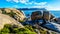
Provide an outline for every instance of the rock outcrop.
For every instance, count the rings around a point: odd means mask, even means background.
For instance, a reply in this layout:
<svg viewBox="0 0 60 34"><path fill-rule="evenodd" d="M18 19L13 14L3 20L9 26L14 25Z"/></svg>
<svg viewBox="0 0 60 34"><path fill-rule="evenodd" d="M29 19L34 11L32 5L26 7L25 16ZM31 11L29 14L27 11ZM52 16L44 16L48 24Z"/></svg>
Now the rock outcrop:
<svg viewBox="0 0 60 34"><path fill-rule="evenodd" d="M23 11L17 10L18 9L8 8L0 8L0 13L8 15L12 17L16 20L19 21L23 21L25 19L25 15L24 15Z"/></svg>
<svg viewBox="0 0 60 34"><path fill-rule="evenodd" d="M25 27L20 23L14 19L7 15L1 14L0 15L0 29L2 29L3 28L5 24L17 25L21 28Z"/></svg>
<svg viewBox="0 0 60 34"><path fill-rule="evenodd" d="M32 26L34 26L37 27L37 29L40 29L41 27L40 26L44 27L44 28L42 28L43 30L48 34L56 33L57 34L59 32L60 33L60 30L59 30L60 28L59 27L60 27L60 25L58 24L57 23L60 23L60 18L56 18L49 11L35 11L35 12L32 12L32 14L31 14L31 19L32 21L29 23L28 24L31 24L31 22L32 22ZM47 30L44 30L45 27ZM55 27L56 25L57 27ZM52 30L51 32L50 30ZM54 32L55 30L56 32ZM41 24L41 23L43 23ZM55 18L55 19L54 18ZM56 23L55 23L56 22ZM36 25L37 24L37 25ZM47 25L47 26L46 25ZM56 28L56 29L55 28ZM57 31L56 30L57 30ZM41 31L40 32L41 32ZM46 31L47 31L47 32ZM43 33L43 32L42 32ZM48 32L48 33L47 33ZM45 33L44 34L45 34Z"/></svg>
<svg viewBox="0 0 60 34"><path fill-rule="evenodd" d="M60 18L55 18L51 20L53 21L51 22L56 22L56 23L60 24Z"/></svg>
<svg viewBox="0 0 60 34"><path fill-rule="evenodd" d="M43 11L43 18L46 20L50 20L50 16L49 11Z"/></svg>
<svg viewBox="0 0 60 34"><path fill-rule="evenodd" d="M44 14L40 11L34 11L36 12L32 12L31 17L32 21L33 20L41 19L43 15Z"/></svg>
<svg viewBox="0 0 60 34"><path fill-rule="evenodd" d="M32 12L31 16L31 20L43 19L47 20L47 21L52 19L53 18L55 17L53 15L48 12L50 11L34 11L36 12Z"/></svg>

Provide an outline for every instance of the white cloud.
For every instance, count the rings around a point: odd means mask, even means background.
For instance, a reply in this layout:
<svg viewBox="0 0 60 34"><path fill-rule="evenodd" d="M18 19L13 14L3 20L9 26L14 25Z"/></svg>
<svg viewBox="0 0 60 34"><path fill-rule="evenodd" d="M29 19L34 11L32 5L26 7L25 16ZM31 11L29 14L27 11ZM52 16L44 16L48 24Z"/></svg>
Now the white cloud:
<svg viewBox="0 0 60 34"><path fill-rule="evenodd" d="M32 6L32 8L46 8L48 10L60 10L60 7L56 7L55 5L55 7L50 5L38 5L36 6Z"/></svg>
<svg viewBox="0 0 60 34"><path fill-rule="evenodd" d="M12 0L17 3L20 1L18 0Z"/></svg>
<svg viewBox="0 0 60 34"><path fill-rule="evenodd" d="M28 0L6 0L6 1L11 2L22 3L26 3L30 1Z"/></svg>
<svg viewBox="0 0 60 34"><path fill-rule="evenodd" d="M9 2L14 2L23 4L28 5L35 5L30 7L37 8L45 8L45 4L46 6L47 2L41 2L37 3L39 2L35 2L33 1L29 2L29 0L5 0ZM14 4L14 6L15 6L15 5Z"/></svg>
<svg viewBox="0 0 60 34"><path fill-rule="evenodd" d="M29 4L41 5L44 5L48 2L40 2L39 3L37 2L32 1L30 3L29 0L7 0L5 1L12 2L20 3L28 5Z"/></svg>
<svg viewBox="0 0 60 34"><path fill-rule="evenodd" d="M29 5L33 5L34 2L33 1L31 2L28 1L28 2L24 4Z"/></svg>
<svg viewBox="0 0 60 34"><path fill-rule="evenodd" d="M53 7L49 8L51 7L46 8L49 10L60 10L60 8L58 6L57 8Z"/></svg>
<svg viewBox="0 0 60 34"><path fill-rule="evenodd" d="M35 1L29 2L29 1L24 4L29 5L27 4L34 5L32 4L37 5L41 5L42 6L47 4L47 2L41 2L37 3L39 2L33 2Z"/></svg>
<svg viewBox="0 0 60 34"><path fill-rule="evenodd" d="M37 2L33 3L37 6L31 6L34 8L46 8L47 6L46 7L47 2L45 2L35 3Z"/></svg>
<svg viewBox="0 0 60 34"><path fill-rule="evenodd" d="M28 0L19 0L21 4L22 3L26 3L30 1Z"/></svg>
<svg viewBox="0 0 60 34"><path fill-rule="evenodd" d="M56 6L58 7L50 6L52 5L47 5L47 2L41 2L37 3L39 2L34 2L34 0L30 2L28 1L30 0L7 0L5 1L10 2L15 3L13 2L18 3L19 3L27 5L28 6L29 4L32 9L33 8L46 8L48 10L60 10L60 7ZM13 7L20 7L18 5L14 5ZM30 5L35 5L33 6Z"/></svg>
<svg viewBox="0 0 60 34"><path fill-rule="evenodd" d="M46 8L48 10L60 10L60 7L56 7L55 5L55 7L50 5L47 5Z"/></svg>
<svg viewBox="0 0 60 34"><path fill-rule="evenodd" d="M33 4L40 5L46 5L48 3L46 2L42 2L38 3L36 2Z"/></svg>
<svg viewBox="0 0 60 34"><path fill-rule="evenodd" d="M20 1L18 0L5 0L8 2L14 2L18 3Z"/></svg>

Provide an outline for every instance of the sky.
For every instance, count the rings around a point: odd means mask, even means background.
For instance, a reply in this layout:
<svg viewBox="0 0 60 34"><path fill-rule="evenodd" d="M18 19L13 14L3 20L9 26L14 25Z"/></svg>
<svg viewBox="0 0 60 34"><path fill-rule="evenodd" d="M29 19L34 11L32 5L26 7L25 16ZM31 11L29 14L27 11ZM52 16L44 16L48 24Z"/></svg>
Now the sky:
<svg viewBox="0 0 60 34"><path fill-rule="evenodd" d="M49 10L60 10L60 0L0 0L0 8L45 8Z"/></svg>

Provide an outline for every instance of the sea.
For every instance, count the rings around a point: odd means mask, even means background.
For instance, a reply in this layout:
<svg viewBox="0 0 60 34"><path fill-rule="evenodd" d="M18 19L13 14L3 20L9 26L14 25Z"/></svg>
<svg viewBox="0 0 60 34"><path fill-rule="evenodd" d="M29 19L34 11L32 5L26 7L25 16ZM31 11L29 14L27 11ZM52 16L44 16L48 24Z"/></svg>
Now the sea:
<svg viewBox="0 0 60 34"><path fill-rule="evenodd" d="M60 11L54 10L50 10L49 12L54 16L57 18L60 17ZM25 14L27 16L31 15L31 13L35 11L40 11L38 10L22 10Z"/></svg>

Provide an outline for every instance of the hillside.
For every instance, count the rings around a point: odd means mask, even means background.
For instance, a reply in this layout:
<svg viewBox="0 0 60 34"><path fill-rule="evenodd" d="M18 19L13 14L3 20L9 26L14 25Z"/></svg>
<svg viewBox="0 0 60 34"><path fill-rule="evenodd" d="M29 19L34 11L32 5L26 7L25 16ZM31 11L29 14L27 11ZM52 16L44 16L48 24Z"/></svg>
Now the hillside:
<svg viewBox="0 0 60 34"><path fill-rule="evenodd" d="M20 9L18 10L18 9L13 9L13 8L0 8L0 34L3 34L4 33L4 34L7 34L7 33L10 34L11 32L12 34L59 34L60 33L60 28L59 27L60 27L60 25L59 24L57 24L58 22L55 23L55 19L57 19L54 17L54 15L51 14L51 13L49 13L49 11L46 10L42 12L42 11L34 11L34 12L33 11L31 15L30 18L26 18L26 17L23 11L21 11ZM52 18L55 18L55 19ZM57 21L58 21L58 20ZM57 26L57 27L56 27Z"/></svg>

